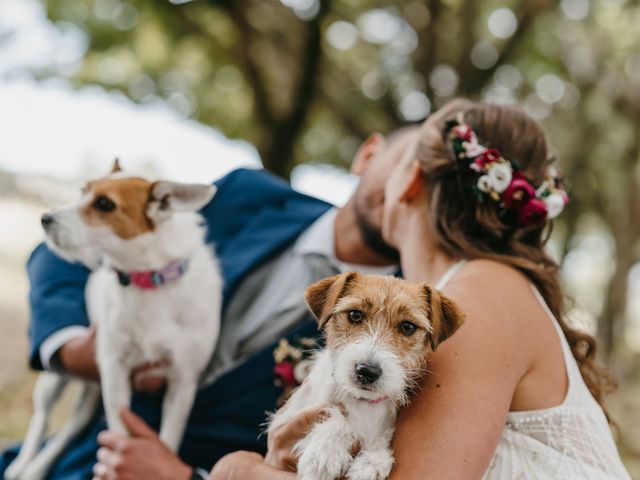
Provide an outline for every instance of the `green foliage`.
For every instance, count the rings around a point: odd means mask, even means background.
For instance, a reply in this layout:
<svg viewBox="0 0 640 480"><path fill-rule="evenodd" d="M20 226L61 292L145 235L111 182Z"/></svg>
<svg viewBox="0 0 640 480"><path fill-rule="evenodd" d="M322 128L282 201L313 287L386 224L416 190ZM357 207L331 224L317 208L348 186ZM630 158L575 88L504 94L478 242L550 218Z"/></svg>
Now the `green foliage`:
<svg viewBox="0 0 640 480"><path fill-rule="evenodd" d="M178 5L164 0L47 0L49 17L55 22L72 22L86 32L90 43L81 65L72 77L76 85L97 84L122 92L138 103L163 100L181 113L222 130L228 137L245 139L257 146L266 167L285 177L300 163L330 163L347 167L360 142L374 131L385 132L407 120L416 120L457 95L503 102L519 102L545 125L561 167L572 184L572 201L559 234L564 254L584 226L583 219L595 216L612 237L616 268L608 292L595 292L602 297L600 335L610 351L623 323L627 300L615 292L627 290L627 274L637 259L640 219L640 131L640 8L637 1L577 0L512 0L507 2L467 0L321 0L198 0ZM579 301L595 293L572 292Z"/></svg>

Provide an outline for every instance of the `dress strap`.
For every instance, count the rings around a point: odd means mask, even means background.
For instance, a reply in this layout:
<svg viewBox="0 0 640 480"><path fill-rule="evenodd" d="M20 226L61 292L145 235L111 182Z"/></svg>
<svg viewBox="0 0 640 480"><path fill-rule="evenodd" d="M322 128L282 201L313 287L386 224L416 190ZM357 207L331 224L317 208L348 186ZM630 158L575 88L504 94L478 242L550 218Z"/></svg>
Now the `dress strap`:
<svg viewBox="0 0 640 480"><path fill-rule="evenodd" d="M574 391L581 383L586 390L577 362L573 355L569 344L559 323L540 292L533 284L531 286L535 297L554 326L560 341L564 359L565 367L568 379L568 387L566 395L562 405L565 405L571 401L575 395Z"/></svg>
<svg viewBox="0 0 640 480"><path fill-rule="evenodd" d="M448 269L445 273L438 281L435 285L436 289L440 290L446 286L446 285L461 268L467 263L464 259L457 262Z"/></svg>

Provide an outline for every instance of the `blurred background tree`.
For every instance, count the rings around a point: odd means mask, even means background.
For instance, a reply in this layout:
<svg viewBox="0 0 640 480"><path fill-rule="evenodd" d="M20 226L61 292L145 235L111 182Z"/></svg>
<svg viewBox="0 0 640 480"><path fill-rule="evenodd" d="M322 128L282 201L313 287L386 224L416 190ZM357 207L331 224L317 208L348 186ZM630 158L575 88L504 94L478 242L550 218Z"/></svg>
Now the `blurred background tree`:
<svg viewBox="0 0 640 480"><path fill-rule="evenodd" d="M220 129L229 137L245 139L256 146L267 169L287 179L297 165L327 163L347 168L360 142L373 132L384 132L406 121L419 120L456 95L504 103L518 103L544 124L558 161L571 183L572 202L554 231L554 252L575 274L565 282L576 305L572 312L575 321L599 335L605 356L623 383L640 384L640 303L627 293L640 285L640 5L637 0L201 0L45 0L50 20L61 29L74 25L86 34L88 45L81 64L63 73L77 86L96 84L121 92L139 104L165 102L185 116ZM580 264L597 265L598 275L582 281ZM47 70L35 73L42 78L62 73Z"/></svg>
<svg viewBox="0 0 640 480"><path fill-rule="evenodd" d="M639 141L640 135L640 8L637 2L617 0L523 0L506 2L466 0L201 0L197 1L91 0L47 0L51 20L73 23L88 34L89 46L80 69L71 76L77 85L96 84L121 91L137 102L165 101L181 113L222 130L228 137L245 139L256 145L266 168L286 178L298 163L330 163L347 167L360 142L374 131L386 131L405 121L418 120L456 95L507 103L522 102L527 110L546 124L553 145L573 187L571 208L562 227L563 254L576 239L577 232L599 221L606 229L614 261L601 299L587 298L600 304L598 332L607 353L615 347L624 327L628 274L637 260L640 231Z"/></svg>

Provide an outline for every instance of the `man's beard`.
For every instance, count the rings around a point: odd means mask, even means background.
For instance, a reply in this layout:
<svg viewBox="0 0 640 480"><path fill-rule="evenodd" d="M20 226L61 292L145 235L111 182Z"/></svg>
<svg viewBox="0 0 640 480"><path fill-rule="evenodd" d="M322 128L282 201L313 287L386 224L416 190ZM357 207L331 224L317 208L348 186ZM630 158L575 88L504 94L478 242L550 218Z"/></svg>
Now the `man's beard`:
<svg viewBox="0 0 640 480"><path fill-rule="evenodd" d="M399 262L400 258L399 252L394 248L384 241L380 230L375 227L356 206L355 211L357 224L363 238L365 245L378 254L397 263Z"/></svg>

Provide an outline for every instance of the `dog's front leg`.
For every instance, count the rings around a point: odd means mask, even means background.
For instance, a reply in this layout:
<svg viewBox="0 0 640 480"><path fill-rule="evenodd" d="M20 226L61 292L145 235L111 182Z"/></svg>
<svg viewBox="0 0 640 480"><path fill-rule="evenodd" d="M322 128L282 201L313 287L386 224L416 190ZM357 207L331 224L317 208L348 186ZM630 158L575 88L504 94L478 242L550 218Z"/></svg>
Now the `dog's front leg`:
<svg viewBox="0 0 640 480"><path fill-rule="evenodd" d="M294 450L298 456L298 480L317 480L338 479L346 473L352 460L351 451L356 441L354 433L341 411L337 408L331 408L326 410L329 416L326 420L315 425L309 433L295 445Z"/></svg>
<svg viewBox="0 0 640 480"><path fill-rule="evenodd" d="M385 480L389 475L394 463L394 459L391 448L391 440L394 432L394 428L388 428L385 431L373 438L366 439L363 443L361 450L353 461L346 476L348 480Z"/></svg>
<svg viewBox="0 0 640 480"><path fill-rule="evenodd" d="M130 405L132 390L128 373L130 368L116 359L107 359L100 363L101 384L102 386L104 407L108 426L110 430L123 434L129 434L120 417L120 409L124 407L129 407Z"/></svg>
<svg viewBox="0 0 640 480"><path fill-rule="evenodd" d="M188 418L192 408L197 389L197 378L179 377L177 379L175 374L174 379L169 381L163 402L162 413L162 419L159 436L163 443L175 453L180 446Z"/></svg>

